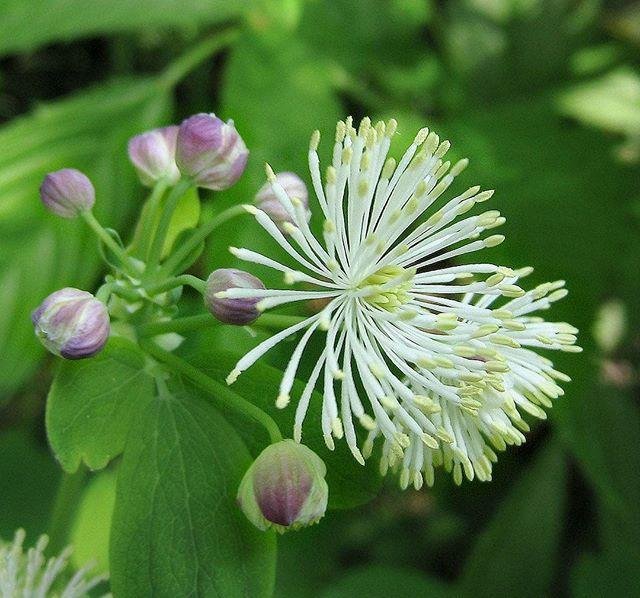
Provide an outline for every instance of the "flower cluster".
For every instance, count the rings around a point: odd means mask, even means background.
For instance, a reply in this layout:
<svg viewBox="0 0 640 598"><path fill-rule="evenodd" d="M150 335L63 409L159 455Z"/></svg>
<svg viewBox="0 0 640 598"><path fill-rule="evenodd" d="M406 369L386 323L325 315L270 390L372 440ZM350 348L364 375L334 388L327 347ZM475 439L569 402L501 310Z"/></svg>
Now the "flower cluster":
<svg viewBox="0 0 640 598"><path fill-rule="evenodd" d="M298 301L324 300L323 309L267 339L245 355L226 379L229 384L279 342L296 333L302 332L283 375L276 406L286 408L301 358L314 333L325 332L312 373L296 405L294 439L301 441L303 422L316 384L322 387L322 430L328 448L343 437L360 464L371 454L376 438L382 441L381 471L399 470L401 486L433 484L435 467L444 466L459 484L463 477L490 480L497 450L524 442L528 425L522 416L523 412L542 419L554 399L564 394L557 381L568 381L538 349L581 351L575 344L577 330L568 324L548 322L535 315L566 295L563 281L546 283L526 291L519 284L532 268L513 269L480 261L454 266L455 259L501 243L505 237L490 232L506 220L495 209L468 216L473 207L490 199L494 192L472 187L448 200L440 199L469 162L444 160L450 144L425 128L420 131L399 161L387 155L397 125L395 120L373 124L365 117L356 131L350 118L337 125L331 161L323 185L318 158L319 132L313 134L308 152L311 178L323 220L321 238L314 234L308 220L306 200L291 194L282 178L267 167L270 189L279 206L261 210L261 204L245 207L292 259L293 267L246 248L230 248L235 257L283 272L286 284L305 283L306 290L248 288L244 285L215 293L218 299L254 300L259 311ZM358 440L356 422L367 432L364 442Z"/></svg>

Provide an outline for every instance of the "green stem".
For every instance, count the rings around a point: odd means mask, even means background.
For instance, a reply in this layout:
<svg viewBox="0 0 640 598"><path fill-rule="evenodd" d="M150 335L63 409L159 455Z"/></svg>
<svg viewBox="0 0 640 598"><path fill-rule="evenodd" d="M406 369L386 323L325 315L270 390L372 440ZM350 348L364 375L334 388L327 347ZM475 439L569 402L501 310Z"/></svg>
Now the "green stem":
<svg viewBox="0 0 640 598"><path fill-rule="evenodd" d="M165 203L160 220L156 229L149 253L145 275L148 278L155 275L162 253L167 233L170 225L171 219L179 201L184 194L193 184L187 179L181 179L171 191Z"/></svg>
<svg viewBox="0 0 640 598"><path fill-rule="evenodd" d="M138 274L133 267L130 258L126 252L104 228L95 217L91 211L86 211L81 214L84 220L95 233L102 241L118 258L124 267L126 267L129 273Z"/></svg>
<svg viewBox="0 0 640 598"><path fill-rule="evenodd" d="M168 179L160 179L155 185L147 201L146 209L147 213L146 222L146 226L143 226L139 243L139 247L140 255L147 259L149 254L151 239L151 232L153 229L153 225L156 221L162 198L169 185Z"/></svg>
<svg viewBox="0 0 640 598"><path fill-rule="evenodd" d="M206 282L198 277L191 275L186 274L170 279L158 284L147 287L146 291L151 296L153 296L180 286L188 285L195 289L200 293L203 294L205 290Z"/></svg>
<svg viewBox="0 0 640 598"><path fill-rule="evenodd" d="M225 210L208 222L200 226L178 249L174 254L170 256L160 270L160 276L167 276L173 273L183 260L203 242L215 229L231 219L246 212L242 205L236 205Z"/></svg>
<svg viewBox="0 0 640 598"><path fill-rule="evenodd" d="M252 419L263 426L267 431L272 443L281 441L282 437L277 423L266 413L256 406L229 389L223 384L211 378L179 357L162 349L154 343L149 341L141 341L140 346L154 358L168 366L176 372L185 376L202 389L210 394L224 406L232 408L247 417Z"/></svg>
<svg viewBox="0 0 640 598"><path fill-rule="evenodd" d="M64 549L67 543L69 533L74 516L79 503L80 494L84 486L87 470L81 465L75 473L71 474L63 473L56 496L48 530L50 541L49 548L52 553L56 553Z"/></svg>
<svg viewBox="0 0 640 598"><path fill-rule="evenodd" d="M148 337L173 332L181 333L202 330L203 328L220 325L222 323L209 313L202 314L158 322L152 322L140 325L137 329L138 334L143 337ZM250 325L275 330L281 330L298 323L304 318L296 316L290 316L274 314L263 314L254 322Z"/></svg>

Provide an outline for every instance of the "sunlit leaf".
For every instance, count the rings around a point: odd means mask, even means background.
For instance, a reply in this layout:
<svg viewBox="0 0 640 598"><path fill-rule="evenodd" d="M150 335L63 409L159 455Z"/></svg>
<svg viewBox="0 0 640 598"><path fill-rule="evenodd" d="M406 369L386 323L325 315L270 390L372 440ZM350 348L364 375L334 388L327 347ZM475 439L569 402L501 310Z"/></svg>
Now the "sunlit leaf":
<svg viewBox="0 0 640 598"><path fill-rule="evenodd" d="M178 0L108 0L108 10L103 1L67 0L5 0L0 7L0 55L28 50L53 41L64 41L104 33L128 32L150 27L174 29L225 21L240 16L250 0L235 0L231 2L223 0L192 0L185 2Z"/></svg>

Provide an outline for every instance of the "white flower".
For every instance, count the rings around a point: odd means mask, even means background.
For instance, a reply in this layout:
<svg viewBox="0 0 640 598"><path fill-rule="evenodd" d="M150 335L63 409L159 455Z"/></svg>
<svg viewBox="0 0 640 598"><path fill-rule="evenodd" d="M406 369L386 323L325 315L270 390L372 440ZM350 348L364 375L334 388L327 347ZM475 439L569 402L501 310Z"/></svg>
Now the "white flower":
<svg viewBox="0 0 640 598"><path fill-rule="evenodd" d="M521 410L540 418L562 392L554 380L568 378L553 369L551 362L530 349L544 348L575 351L576 329L564 323L548 323L530 315L566 295L562 282L548 283L526 292L516 283L532 269L513 270L484 262L452 266L452 259L503 242L504 236L484 233L505 222L496 210L459 218L494 194L474 186L446 202L438 200L469 161L442 162L450 144L423 128L398 163L386 156L397 125L395 120L374 125L365 117L356 132L350 119L337 125L332 163L322 185L317 152L319 132L312 135L309 156L312 183L324 218L323 243L311 232L302 203L288 197L268 166L267 172L273 191L291 218L284 235L265 213L250 205L247 209L298 265L295 269L248 249L230 248L240 258L282 271L287 284L302 282L316 286L318 290L229 289L220 297L260 298L259 311L299 300L322 299L328 303L320 312L272 336L245 355L229 375L228 384L276 344L293 334L304 330L282 378L277 407L286 407L301 356L312 334L326 330L326 342L297 406L293 438L300 442L302 426L313 389L319 379L323 389L322 428L326 444L333 449L335 438L344 438L360 464L371 452L374 438L383 437L382 473L390 466L401 469L401 485L433 483L433 467L443 464L459 483L463 475L489 480L496 450L525 441L521 430L529 429L520 414ZM370 432L360 451L354 419Z"/></svg>
<svg viewBox="0 0 640 598"><path fill-rule="evenodd" d="M5 544L0 541L0 595L4 598L56 597L63 598L78 598L87 596L89 591L105 579L104 577L86 578L90 567L86 567L76 572L65 585L60 586L59 579L67 566L71 550L69 547L58 556L46 559L43 553L48 543L48 538L44 535L40 537L36 545L24 553L23 544L25 537L25 531L21 529L16 531L13 542L9 544Z"/></svg>

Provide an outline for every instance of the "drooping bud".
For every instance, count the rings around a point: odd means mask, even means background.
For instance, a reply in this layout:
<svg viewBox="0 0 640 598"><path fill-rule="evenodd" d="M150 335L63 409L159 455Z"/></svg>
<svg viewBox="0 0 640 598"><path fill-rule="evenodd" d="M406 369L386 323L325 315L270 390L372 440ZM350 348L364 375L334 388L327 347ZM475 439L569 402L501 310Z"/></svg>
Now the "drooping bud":
<svg viewBox="0 0 640 598"><path fill-rule="evenodd" d="M89 178L77 169L65 168L46 175L40 187L40 197L46 208L57 215L66 218L74 218L82 212L91 210L95 202L95 190Z"/></svg>
<svg viewBox="0 0 640 598"><path fill-rule="evenodd" d="M225 123L214 115L201 113L186 119L180 126L177 138L176 161L182 174L191 178L197 186L213 190L223 190L232 186L244 172L249 153L244 142L235 128L232 119Z"/></svg>
<svg viewBox="0 0 640 598"><path fill-rule="evenodd" d="M101 350L108 340L110 329L109 315L105 305L90 293L73 288L64 288L49 295L31 315L36 335L49 351L67 359L80 359L93 356Z"/></svg>
<svg viewBox="0 0 640 598"><path fill-rule="evenodd" d="M152 186L161 179L166 179L169 184L174 184L180 179L180 173L175 162L176 141L179 127L175 125L155 129L138 135L130 139L128 146L128 155L136 170L141 183L146 186Z"/></svg>
<svg viewBox="0 0 640 598"><path fill-rule="evenodd" d="M255 197L255 203L258 208L266 213L277 225L284 232L284 224L292 221L290 216L275 194L273 190L271 181L267 181L260 189ZM301 202L305 212L308 212L308 193L307 188L302 179L292 172L283 172L276 175L276 181L284 190L292 202Z"/></svg>
<svg viewBox="0 0 640 598"><path fill-rule="evenodd" d="M326 510L328 497L328 487L325 480L326 468L325 464L312 450L290 439L268 446L258 457L246 473L240 485L237 497L238 504L249 520L257 527L262 530L273 528L282 533L290 529L296 529L316 523L322 518Z"/></svg>
<svg viewBox="0 0 640 598"><path fill-rule="evenodd" d="M256 277L239 269L219 269L212 272L207 280L204 296L205 306L220 321L228 324L241 325L249 324L259 317L260 313L256 307L259 298L252 298L220 297L219 295L230 289L238 288L243 289L265 289L264 284Z"/></svg>

